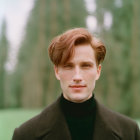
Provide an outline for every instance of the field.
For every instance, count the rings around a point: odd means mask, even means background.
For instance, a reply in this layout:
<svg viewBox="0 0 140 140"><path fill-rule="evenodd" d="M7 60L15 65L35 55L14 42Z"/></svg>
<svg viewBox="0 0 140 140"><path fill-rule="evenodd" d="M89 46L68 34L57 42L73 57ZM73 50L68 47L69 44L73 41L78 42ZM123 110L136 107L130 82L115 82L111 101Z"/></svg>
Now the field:
<svg viewBox="0 0 140 140"><path fill-rule="evenodd" d="M0 140L11 140L13 133L14 129L27 120L39 113L40 112L39 108L38 110L31 110L15 109L11 110L11 109L9 110L0 110ZM138 122L140 128L140 120L138 121L139 120L135 120Z"/></svg>
<svg viewBox="0 0 140 140"><path fill-rule="evenodd" d="M29 119L33 116L39 113L41 111L39 110L28 110L18 109L14 109L12 110L0 110L0 140L11 140L13 133L14 129L24 122L25 121Z"/></svg>

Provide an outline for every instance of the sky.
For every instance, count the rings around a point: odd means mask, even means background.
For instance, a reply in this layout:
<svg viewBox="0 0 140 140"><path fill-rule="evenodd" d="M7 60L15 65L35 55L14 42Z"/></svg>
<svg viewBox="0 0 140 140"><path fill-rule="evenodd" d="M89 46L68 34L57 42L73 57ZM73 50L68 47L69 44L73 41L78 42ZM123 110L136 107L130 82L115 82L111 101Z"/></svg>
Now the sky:
<svg viewBox="0 0 140 140"><path fill-rule="evenodd" d="M19 45L21 41L24 34L24 30L26 23L27 20L30 12L33 6L34 2L34 0L0 0L0 28L2 24L3 19L4 20L6 20L7 26L7 37L9 41L10 45L7 62L5 66L6 70L11 71L13 70L17 62L17 56L19 48Z"/></svg>
<svg viewBox="0 0 140 140"><path fill-rule="evenodd" d="M96 5L96 0L84 0L85 2L85 6L88 14L86 20L86 25L90 32L94 33L95 34L99 32L100 32L100 30L98 26L98 22L96 16L93 16L96 14L94 14L96 11L97 6ZM106 30L109 30L112 24L113 20L112 14L108 11L105 11L104 14L104 26ZM116 3L116 1L120 1L117 3L119 5L121 1L121 0L115 0L115 5Z"/></svg>

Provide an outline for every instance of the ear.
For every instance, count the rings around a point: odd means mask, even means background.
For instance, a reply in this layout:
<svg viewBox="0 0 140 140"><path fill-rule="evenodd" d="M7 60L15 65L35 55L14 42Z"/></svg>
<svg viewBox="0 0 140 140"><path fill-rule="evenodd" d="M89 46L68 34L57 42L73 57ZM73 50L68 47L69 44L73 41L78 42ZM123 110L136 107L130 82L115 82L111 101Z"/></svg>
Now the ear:
<svg viewBox="0 0 140 140"><path fill-rule="evenodd" d="M59 79L60 81L59 72L58 66L54 66L55 75L58 81Z"/></svg>
<svg viewBox="0 0 140 140"><path fill-rule="evenodd" d="M101 70L101 63L98 67L97 65L97 69L96 80L98 80L100 76Z"/></svg>

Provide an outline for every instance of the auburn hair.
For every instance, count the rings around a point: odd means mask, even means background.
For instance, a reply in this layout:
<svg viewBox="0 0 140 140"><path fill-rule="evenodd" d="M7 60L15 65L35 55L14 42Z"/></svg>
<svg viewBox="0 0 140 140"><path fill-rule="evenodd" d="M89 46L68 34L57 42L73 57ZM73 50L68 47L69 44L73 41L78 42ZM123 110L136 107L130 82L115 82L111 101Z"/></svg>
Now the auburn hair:
<svg viewBox="0 0 140 140"><path fill-rule="evenodd" d="M56 37L52 40L51 44L50 44L48 49L50 58L54 65L59 66L57 65L62 65L64 64L71 59L74 54L74 48L79 45L84 44L89 44L94 49L96 62L98 66L103 60L104 60L106 52L106 49L104 45L100 40L95 37L84 28L73 28L75 29L71 29Z"/></svg>

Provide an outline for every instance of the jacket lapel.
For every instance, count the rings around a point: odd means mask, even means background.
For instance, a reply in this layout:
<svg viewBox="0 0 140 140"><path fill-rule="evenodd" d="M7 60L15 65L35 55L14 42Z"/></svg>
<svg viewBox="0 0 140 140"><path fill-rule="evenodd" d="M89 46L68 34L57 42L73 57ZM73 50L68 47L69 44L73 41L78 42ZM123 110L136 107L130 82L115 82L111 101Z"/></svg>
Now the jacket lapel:
<svg viewBox="0 0 140 140"><path fill-rule="evenodd" d="M56 102L49 107L48 106L47 110L44 110L40 116L40 122L38 128L37 135L37 139L46 140L71 140L70 132L69 132L67 124L62 111L60 107L60 97Z"/></svg>
<svg viewBox="0 0 140 140"><path fill-rule="evenodd" d="M94 133L93 140L121 140L121 133L120 133L118 128L117 130L117 125L113 122L112 121L113 118L112 117L111 112L108 111L108 109L106 109L103 105L99 104L95 99L96 103L96 115L95 120Z"/></svg>
<svg viewBox="0 0 140 140"><path fill-rule="evenodd" d="M54 125L52 127L50 132L46 137L44 140L71 140L71 138L69 130L65 119L63 114L62 113L58 114L55 116L58 117L57 121L56 119Z"/></svg>

